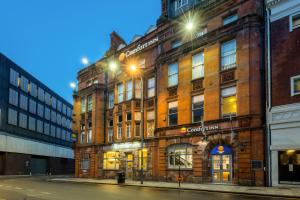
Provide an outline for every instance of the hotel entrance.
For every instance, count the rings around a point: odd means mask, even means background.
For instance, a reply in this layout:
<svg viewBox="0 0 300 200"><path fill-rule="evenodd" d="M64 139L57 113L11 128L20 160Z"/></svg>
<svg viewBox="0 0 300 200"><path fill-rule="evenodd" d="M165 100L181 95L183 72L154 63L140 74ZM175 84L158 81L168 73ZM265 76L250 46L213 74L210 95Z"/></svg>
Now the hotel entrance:
<svg viewBox="0 0 300 200"><path fill-rule="evenodd" d="M286 150L288 151L281 151L278 153L279 159L279 183L294 184L300 184L300 151L290 150Z"/></svg>
<svg viewBox="0 0 300 200"><path fill-rule="evenodd" d="M128 179L132 179L133 173L133 155L132 153L128 153L126 156L126 178Z"/></svg>
<svg viewBox="0 0 300 200"><path fill-rule="evenodd" d="M214 183L224 183L224 184L233 182L232 181L232 149L226 146L222 145L218 145L211 151L212 171L212 178Z"/></svg>

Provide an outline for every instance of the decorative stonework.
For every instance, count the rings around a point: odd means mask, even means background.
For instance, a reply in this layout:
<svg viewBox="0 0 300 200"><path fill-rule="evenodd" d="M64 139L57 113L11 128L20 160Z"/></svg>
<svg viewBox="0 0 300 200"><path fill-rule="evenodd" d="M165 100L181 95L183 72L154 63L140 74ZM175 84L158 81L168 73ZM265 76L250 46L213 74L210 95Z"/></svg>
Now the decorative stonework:
<svg viewBox="0 0 300 200"><path fill-rule="evenodd" d="M266 0L266 3L268 7L274 6L276 4L284 0Z"/></svg>
<svg viewBox="0 0 300 200"><path fill-rule="evenodd" d="M271 116L272 124L277 123L287 122L291 122L300 121L300 105L298 104L294 104L292 105L282 106L278 107L274 107L271 112Z"/></svg>

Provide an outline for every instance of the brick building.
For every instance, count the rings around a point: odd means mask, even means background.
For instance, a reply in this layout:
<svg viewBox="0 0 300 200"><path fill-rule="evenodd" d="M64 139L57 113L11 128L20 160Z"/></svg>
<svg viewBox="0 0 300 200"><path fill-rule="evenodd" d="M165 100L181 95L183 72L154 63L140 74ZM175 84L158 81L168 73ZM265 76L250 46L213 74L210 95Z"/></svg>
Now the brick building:
<svg viewBox="0 0 300 200"><path fill-rule="evenodd" d="M179 173L185 182L203 183L204 182L264 185L264 179L264 119L264 108L261 96L264 92L263 69L263 2L258 0L222 0L218 1L206 0L162 0L162 14L155 26L151 26L144 36L135 36L129 45L114 31L111 35L111 47L104 57L94 64L78 72L78 91L74 95L74 107L75 121L73 129L78 133L78 141L75 149L76 169L76 177L114 178L117 171L124 171L127 178L139 180L142 166L146 180L177 181ZM130 72L130 68L133 64L139 68L134 75ZM143 149L141 142L142 132L145 140ZM119 67L112 72L109 66Z"/></svg>
<svg viewBox="0 0 300 200"><path fill-rule="evenodd" d="M270 185L287 184L300 184L300 65L299 67L300 60L299 56L300 46L300 2L296 0L267 0L268 18L267 28L268 42L268 92L268 147L270 151L268 158L270 171L269 172L269 179Z"/></svg>

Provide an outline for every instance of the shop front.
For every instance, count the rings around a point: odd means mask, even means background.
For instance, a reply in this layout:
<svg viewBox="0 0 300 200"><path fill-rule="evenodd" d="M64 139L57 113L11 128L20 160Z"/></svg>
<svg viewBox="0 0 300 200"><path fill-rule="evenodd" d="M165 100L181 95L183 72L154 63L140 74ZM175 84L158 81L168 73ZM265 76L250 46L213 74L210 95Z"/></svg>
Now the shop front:
<svg viewBox="0 0 300 200"><path fill-rule="evenodd" d="M300 184L300 151L292 150L288 150L286 151L279 151L278 154L279 161L278 166L279 170L279 183L285 184L283 183L290 184Z"/></svg>

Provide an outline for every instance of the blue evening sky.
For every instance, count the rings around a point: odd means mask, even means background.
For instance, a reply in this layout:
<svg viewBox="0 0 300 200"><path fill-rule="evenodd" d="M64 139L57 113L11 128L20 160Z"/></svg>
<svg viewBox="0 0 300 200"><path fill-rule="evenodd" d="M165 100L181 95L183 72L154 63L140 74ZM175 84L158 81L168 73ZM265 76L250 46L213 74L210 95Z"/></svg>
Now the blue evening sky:
<svg viewBox="0 0 300 200"><path fill-rule="evenodd" d="M100 58L109 47L109 34L114 30L120 34L128 43L135 34L144 34L148 27L155 24L160 14L160 4L161 0L94 0L0 0L0 51L39 80L70 102L72 102L72 91L69 87L69 83L76 80L76 74L83 66L80 60L82 56L87 56L91 62L95 61Z"/></svg>

